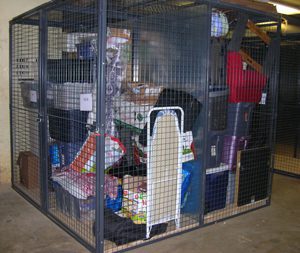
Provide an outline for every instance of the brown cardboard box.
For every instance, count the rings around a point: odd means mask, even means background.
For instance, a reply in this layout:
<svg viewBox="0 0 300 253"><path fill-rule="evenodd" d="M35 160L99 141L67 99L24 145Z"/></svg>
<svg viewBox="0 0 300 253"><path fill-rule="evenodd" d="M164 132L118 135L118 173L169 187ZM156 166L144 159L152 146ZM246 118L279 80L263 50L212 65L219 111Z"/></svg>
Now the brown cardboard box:
<svg viewBox="0 0 300 253"><path fill-rule="evenodd" d="M143 105L143 104L154 105L157 101L160 94L164 87L160 86L156 86L155 84L149 83L147 84L139 82L128 82L127 85L126 89L128 97L127 99L133 103Z"/></svg>
<svg viewBox="0 0 300 253"><path fill-rule="evenodd" d="M31 152L29 151L23 151L19 153L19 155L17 163L19 165L20 171L20 181L26 188L31 189L38 188L39 186L39 161L38 157Z"/></svg>

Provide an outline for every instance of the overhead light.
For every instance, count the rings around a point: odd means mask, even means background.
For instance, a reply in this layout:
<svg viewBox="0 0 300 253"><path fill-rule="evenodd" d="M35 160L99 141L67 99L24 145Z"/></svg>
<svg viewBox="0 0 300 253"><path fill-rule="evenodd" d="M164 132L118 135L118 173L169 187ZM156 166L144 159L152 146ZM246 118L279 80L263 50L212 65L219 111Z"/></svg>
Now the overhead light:
<svg viewBox="0 0 300 253"><path fill-rule="evenodd" d="M281 4L274 2L270 2L268 3L273 4L276 8L278 13L285 14L285 15L289 15L300 14L300 9L294 8L295 7L290 7L286 5Z"/></svg>

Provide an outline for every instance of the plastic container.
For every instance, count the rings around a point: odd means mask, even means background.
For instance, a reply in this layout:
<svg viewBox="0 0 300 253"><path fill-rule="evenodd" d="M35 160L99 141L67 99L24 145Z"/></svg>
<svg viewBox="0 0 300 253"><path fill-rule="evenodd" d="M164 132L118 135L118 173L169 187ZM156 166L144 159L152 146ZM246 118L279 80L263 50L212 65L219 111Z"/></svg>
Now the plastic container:
<svg viewBox="0 0 300 253"><path fill-rule="evenodd" d="M56 182L53 182L53 187L55 194L56 204L56 208L62 212L67 215L75 218L79 220L90 220L94 219L94 212L96 204L96 199L95 197L91 197L87 199L79 199L70 194L69 192L64 189L61 185Z"/></svg>
<svg viewBox="0 0 300 253"><path fill-rule="evenodd" d="M229 171L227 165L221 165L220 167L214 168L213 168L206 170L205 196L205 208L204 213L207 213L215 210L222 209L226 206L226 197L227 193L228 177Z"/></svg>
<svg viewBox="0 0 300 253"><path fill-rule="evenodd" d="M205 203L204 212L207 213L215 210L224 208L226 204L226 199L228 180L228 173L229 173L227 165L223 165L216 168L206 170L206 175L205 198ZM181 210L182 213L189 213L198 215L200 210L201 204L201 191L202 173L202 169L200 161L193 160L188 162L183 163L183 170L191 172L191 180L187 198L184 206Z"/></svg>
<svg viewBox="0 0 300 253"><path fill-rule="evenodd" d="M48 81L55 83L78 82L89 83L93 83L95 74L94 76L93 72L94 66L94 60L68 59L51 59L47 61L47 73Z"/></svg>
<svg viewBox="0 0 300 253"><path fill-rule="evenodd" d="M229 91L227 87L216 87L212 88L211 86L209 93L209 129L212 130L222 130L226 129L227 123L227 111L228 99Z"/></svg>
<svg viewBox="0 0 300 253"><path fill-rule="evenodd" d="M227 83L230 89L229 102L233 103L244 102L251 102L256 103L260 102L262 93L267 81L267 77L263 74L256 71L250 70L243 70L242 56L238 52L227 52Z"/></svg>
<svg viewBox="0 0 300 253"><path fill-rule="evenodd" d="M207 141L208 141L207 145L207 168L214 168L219 166L221 162L224 137L223 133L209 132L209 135Z"/></svg>
<svg viewBox="0 0 300 253"><path fill-rule="evenodd" d="M92 59L96 57L96 51L95 47L91 41L86 41L88 42L81 43L76 45L77 51L77 55L78 59Z"/></svg>
<svg viewBox="0 0 300 253"><path fill-rule="evenodd" d="M187 197L181 210L182 213L189 213L199 215L201 200L200 196L201 196L202 169L201 164L199 160L192 160L194 161L189 161L182 164L182 170L189 172L191 174L189 187L187 191Z"/></svg>
<svg viewBox="0 0 300 253"><path fill-rule="evenodd" d="M255 105L254 103L229 103L228 106L228 118L227 123L228 135L237 136L248 136L249 132L249 128L252 117L253 109Z"/></svg>
<svg viewBox="0 0 300 253"><path fill-rule="evenodd" d="M61 142L60 141L59 146L61 157L63 167L64 166L70 165L72 163L83 144L83 142L68 143L66 142Z"/></svg>
<svg viewBox="0 0 300 253"><path fill-rule="evenodd" d="M234 171L229 171L228 183L227 190L226 203L227 205L232 204L234 203L235 195L235 186L236 176L236 172Z"/></svg>
<svg viewBox="0 0 300 253"><path fill-rule="evenodd" d="M53 84L53 107L58 109L65 110L79 110L80 108L80 94L92 94L93 87L93 83L65 83L63 84Z"/></svg>
<svg viewBox="0 0 300 253"><path fill-rule="evenodd" d="M69 143L71 142L73 143L83 141L87 138L88 133L86 125L89 112L85 111L73 110L63 110L52 108L48 108L49 126L49 131L50 137L56 140Z"/></svg>
<svg viewBox="0 0 300 253"><path fill-rule="evenodd" d="M30 79L26 80L25 79L20 82L22 101L23 99L23 106L26 108L31 108L35 109L38 108L39 98L39 85L38 81ZM47 92L47 103L48 107L53 105L53 87L51 83L48 83Z"/></svg>
<svg viewBox="0 0 300 253"><path fill-rule="evenodd" d="M226 164L229 166L229 170L234 170L236 169L237 159L237 152L246 148L248 138L244 137L233 136L225 135L224 138L221 162Z"/></svg>

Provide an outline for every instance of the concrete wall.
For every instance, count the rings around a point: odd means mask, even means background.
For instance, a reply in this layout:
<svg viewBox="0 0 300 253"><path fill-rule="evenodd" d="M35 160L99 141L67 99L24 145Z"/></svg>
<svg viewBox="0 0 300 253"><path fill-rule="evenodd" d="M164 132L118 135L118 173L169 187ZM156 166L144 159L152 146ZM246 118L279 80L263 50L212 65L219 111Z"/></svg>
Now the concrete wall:
<svg viewBox="0 0 300 253"><path fill-rule="evenodd" d="M0 163L0 183L6 183L10 182L10 140L9 117L9 22L13 17L33 8L48 1L48 0L5 0L1 0L0 3L0 71L1 88L0 97Z"/></svg>

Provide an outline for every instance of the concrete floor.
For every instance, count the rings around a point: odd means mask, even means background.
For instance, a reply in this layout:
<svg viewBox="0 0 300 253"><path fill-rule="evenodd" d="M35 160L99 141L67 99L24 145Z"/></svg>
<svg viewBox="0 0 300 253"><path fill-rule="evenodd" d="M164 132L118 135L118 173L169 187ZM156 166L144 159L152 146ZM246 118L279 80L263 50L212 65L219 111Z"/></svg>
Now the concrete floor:
<svg viewBox="0 0 300 253"><path fill-rule="evenodd" d="M300 253L300 180L277 175L275 174L273 188L272 206L213 225L179 236L168 239L146 247L137 249L131 252L156 253L164 253L168 252L177 253L199 253L253 253ZM24 200L7 185L0 185L0 253L7 253L82 253L87 252L83 247Z"/></svg>

